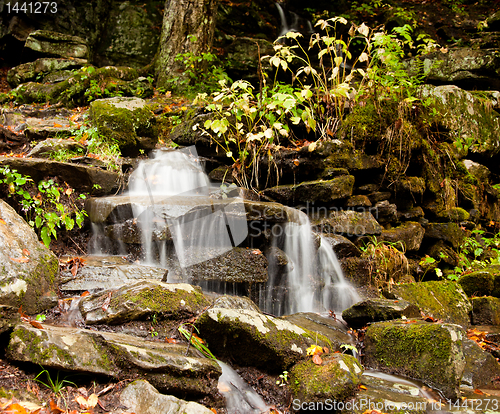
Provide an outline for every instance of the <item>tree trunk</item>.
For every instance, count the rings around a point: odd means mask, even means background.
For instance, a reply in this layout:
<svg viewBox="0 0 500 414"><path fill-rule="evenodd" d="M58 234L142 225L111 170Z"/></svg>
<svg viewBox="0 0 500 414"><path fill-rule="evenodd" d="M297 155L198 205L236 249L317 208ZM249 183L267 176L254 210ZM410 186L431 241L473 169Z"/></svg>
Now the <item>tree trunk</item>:
<svg viewBox="0 0 500 414"><path fill-rule="evenodd" d="M184 64L175 61L175 57L180 53L190 53L194 56L198 56L211 50L213 41L218 0L166 0L164 11L161 38L155 67L158 87L166 87L168 79L179 77L183 79Z"/></svg>

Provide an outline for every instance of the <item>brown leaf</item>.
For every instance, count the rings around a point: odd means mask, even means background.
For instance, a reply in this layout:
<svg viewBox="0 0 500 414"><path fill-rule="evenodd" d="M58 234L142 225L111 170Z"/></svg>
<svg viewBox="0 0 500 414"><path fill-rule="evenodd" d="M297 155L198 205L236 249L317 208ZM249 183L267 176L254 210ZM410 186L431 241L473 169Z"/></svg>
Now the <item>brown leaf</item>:
<svg viewBox="0 0 500 414"><path fill-rule="evenodd" d="M24 407L23 408L20 404L14 403L6 407L4 411L3 410L4 413L15 414L28 414Z"/></svg>
<svg viewBox="0 0 500 414"><path fill-rule="evenodd" d="M18 263L25 263L29 262L30 259L27 257L23 256L19 258L14 258L10 257L10 261L11 260Z"/></svg>
<svg viewBox="0 0 500 414"><path fill-rule="evenodd" d="M53 401L55 400L50 400L49 403L50 408L51 412L51 414L59 414L64 413L64 410L59 407L58 406L56 402Z"/></svg>
<svg viewBox="0 0 500 414"><path fill-rule="evenodd" d="M293 162L295 166L299 166L299 160L298 159L294 159Z"/></svg>
<svg viewBox="0 0 500 414"><path fill-rule="evenodd" d="M29 256L30 254L29 250L27 249L23 249L22 252L24 256Z"/></svg>
<svg viewBox="0 0 500 414"><path fill-rule="evenodd" d="M317 354L313 355L312 359L313 363L317 365L321 365L323 361L322 361L321 357Z"/></svg>
<svg viewBox="0 0 500 414"><path fill-rule="evenodd" d="M165 338L165 342L170 343L174 343L172 344L178 343L178 340L177 340L173 338Z"/></svg>
<svg viewBox="0 0 500 414"><path fill-rule="evenodd" d="M42 324L35 320L29 320L29 323L34 327L38 329L44 329L42 325Z"/></svg>

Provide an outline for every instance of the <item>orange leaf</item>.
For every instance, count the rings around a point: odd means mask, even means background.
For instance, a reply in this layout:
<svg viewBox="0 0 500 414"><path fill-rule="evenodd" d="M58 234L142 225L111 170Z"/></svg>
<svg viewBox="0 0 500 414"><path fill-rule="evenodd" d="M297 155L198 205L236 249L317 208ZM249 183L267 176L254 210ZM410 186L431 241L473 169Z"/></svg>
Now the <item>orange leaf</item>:
<svg viewBox="0 0 500 414"><path fill-rule="evenodd" d="M13 414L28 414L24 407L16 403L13 403L6 407L4 412L6 413Z"/></svg>
<svg viewBox="0 0 500 414"><path fill-rule="evenodd" d="M2 219L0 219L0 224L6 224L6 222Z"/></svg>
<svg viewBox="0 0 500 414"><path fill-rule="evenodd" d="M10 261L11 260L18 263L25 263L29 262L30 259L24 256L23 256L19 258L14 258L10 257Z"/></svg>
<svg viewBox="0 0 500 414"><path fill-rule="evenodd" d="M57 123L54 123L53 126L55 127L59 127L57 128L62 127L62 125Z"/></svg>
<svg viewBox="0 0 500 414"><path fill-rule="evenodd" d="M217 410L215 408L211 408L211 411L215 414L217 414Z"/></svg>
<svg viewBox="0 0 500 414"><path fill-rule="evenodd" d="M329 353L329 349L327 347L323 347L323 351L326 355L327 354Z"/></svg>
<svg viewBox="0 0 500 414"><path fill-rule="evenodd" d="M30 254L29 250L25 249L23 249L22 252L24 256L29 256Z"/></svg>
<svg viewBox="0 0 500 414"><path fill-rule="evenodd" d="M81 297L84 297L90 295L90 292L88 291L84 291L81 295Z"/></svg>
<svg viewBox="0 0 500 414"><path fill-rule="evenodd" d="M178 341L176 339L172 338L165 338L165 342L170 343L178 343Z"/></svg>
<svg viewBox="0 0 500 414"><path fill-rule="evenodd" d="M474 392L475 394L479 394L480 395L485 394L479 389L475 389Z"/></svg>
<svg viewBox="0 0 500 414"><path fill-rule="evenodd" d="M297 159L296 158L293 162L295 166L299 166L299 160Z"/></svg>
<svg viewBox="0 0 500 414"><path fill-rule="evenodd" d="M33 320L29 320L29 323L34 327L38 329L44 329L42 325L42 324L37 321Z"/></svg>
<svg viewBox="0 0 500 414"><path fill-rule="evenodd" d="M363 385L360 385L359 388L363 390L367 390L367 387Z"/></svg>
<svg viewBox="0 0 500 414"><path fill-rule="evenodd" d="M50 406L51 414L59 414L64 413L64 410L59 407L58 406L54 401L55 400L50 400L49 404Z"/></svg>
<svg viewBox="0 0 500 414"><path fill-rule="evenodd" d="M321 357L317 354L313 355L312 359L313 363L317 365L321 365L323 361L322 361Z"/></svg>

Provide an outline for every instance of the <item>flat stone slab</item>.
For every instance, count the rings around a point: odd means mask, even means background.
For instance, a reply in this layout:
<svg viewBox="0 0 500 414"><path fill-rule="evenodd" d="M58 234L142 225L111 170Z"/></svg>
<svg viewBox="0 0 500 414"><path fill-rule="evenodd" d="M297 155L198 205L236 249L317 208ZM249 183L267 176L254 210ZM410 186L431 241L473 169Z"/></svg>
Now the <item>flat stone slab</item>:
<svg viewBox="0 0 500 414"><path fill-rule="evenodd" d="M187 345L173 344L162 342L147 341L129 335L80 329L43 325L43 329L38 329L29 324L21 323L16 326L11 334L8 350L8 358L16 361L29 362L42 365L46 368L62 369L74 372L81 372L106 375L120 380L134 378L146 379L161 392L177 393L187 395L209 395L217 392L217 380L221 373L221 369L216 361L198 356L198 352L192 346L187 351Z"/></svg>
<svg viewBox="0 0 500 414"><path fill-rule="evenodd" d="M151 279L161 281L167 279L167 270L164 268L133 263L119 256L88 256L84 258L84 265L79 268L75 276L68 270L61 271L61 277L60 290L69 293L79 294L84 291L96 292L108 289L116 289L124 285L129 285L135 283L140 280Z"/></svg>

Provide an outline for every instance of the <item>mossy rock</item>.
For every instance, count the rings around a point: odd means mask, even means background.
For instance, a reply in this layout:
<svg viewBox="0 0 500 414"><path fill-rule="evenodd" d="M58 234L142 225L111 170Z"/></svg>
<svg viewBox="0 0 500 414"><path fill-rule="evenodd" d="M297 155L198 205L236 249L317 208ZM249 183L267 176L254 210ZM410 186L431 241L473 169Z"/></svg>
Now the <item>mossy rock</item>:
<svg viewBox="0 0 500 414"><path fill-rule="evenodd" d="M451 207L453 208L446 209L439 212L438 212L437 216L442 219L453 222L460 222L464 221L469 220L471 214L464 209L460 207Z"/></svg>
<svg viewBox="0 0 500 414"><path fill-rule="evenodd" d="M466 337L465 332L456 325L418 321L413 323L406 323L406 321L395 321L391 322L378 322L368 327L364 340L364 365L370 368L421 380L426 384L442 392L445 397L454 400L460 396L459 386L465 366L465 360L463 346L463 341Z"/></svg>
<svg viewBox="0 0 500 414"><path fill-rule="evenodd" d="M471 298L472 306L473 307L472 314L472 323L475 325L500 325L500 299L495 297L489 296L485 296L481 297L477 297Z"/></svg>
<svg viewBox="0 0 500 414"><path fill-rule="evenodd" d="M342 318L352 327L357 329L367 325L368 323L398 319L402 317L413 318L420 318L420 311L418 307L408 301L402 300L380 299L367 299L355 304L342 312Z"/></svg>
<svg viewBox="0 0 500 414"><path fill-rule="evenodd" d="M204 296L200 288L185 284L179 284L165 283L153 280L144 280L131 285L125 285L117 290L100 292L83 298L79 305L82 314L87 324L117 324L140 319L145 320L154 315L159 318L166 319L184 319L196 316L205 308L210 305L210 301Z"/></svg>
<svg viewBox="0 0 500 414"><path fill-rule="evenodd" d="M83 58L86 59L89 53L87 42L80 37L46 30L38 30L31 33L27 38L24 47L47 57Z"/></svg>
<svg viewBox="0 0 500 414"><path fill-rule="evenodd" d="M293 203L312 202L329 203L336 200L346 198L352 195L353 187L355 179L353 175L344 175L328 180L320 180L304 182L296 185L283 185L270 188L263 191L262 194L267 197L278 202L285 203Z"/></svg>
<svg viewBox="0 0 500 414"><path fill-rule="evenodd" d="M426 189L426 184L424 178L420 177L406 177L399 179L396 183L396 189L403 193L410 194L415 197L421 197Z"/></svg>
<svg viewBox="0 0 500 414"><path fill-rule="evenodd" d="M121 150L123 155L137 155L140 149L149 150L153 149L157 141L157 134L155 116L147 106L145 101L139 98L108 98L94 101L91 104L91 114L100 135L110 142L116 142Z"/></svg>
<svg viewBox="0 0 500 414"><path fill-rule="evenodd" d="M214 354L237 360L239 365L261 367L268 372L280 373L307 356L306 352L308 347L315 344L332 349L332 343L324 336L300 327L286 320L274 317L255 311L244 309L228 309L211 307L196 320L196 326L199 330L200 336L206 340L209 348Z"/></svg>
<svg viewBox="0 0 500 414"><path fill-rule="evenodd" d="M445 322L454 323L466 327L470 325L470 319L469 315L472 310L472 305L460 285L455 282L449 281L428 281L430 282L410 283L406 283L392 286L390 291L383 291L384 296L390 299L402 299L415 304L424 314Z"/></svg>
<svg viewBox="0 0 500 414"><path fill-rule="evenodd" d="M330 355L321 355L322 361L321 365L316 364L309 358L296 364L290 371L290 387L295 398L297 398L301 401L312 402L323 402L326 400L341 402L353 397L356 393L361 382L363 369L358 361L353 356L338 353Z"/></svg>
<svg viewBox="0 0 500 414"><path fill-rule="evenodd" d="M399 226L386 230L382 230L381 234L377 238L378 242L382 241L399 244L398 242L404 243L403 244L405 251L418 251L423 239L425 230L418 222L406 222Z"/></svg>
<svg viewBox="0 0 500 414"><path fill-rule="evenodd" d="M313 230L319 233L326 233L341 234L347 237L353 236L378 235L382 233L382 228L370 212L358 212L351 210L344 210L342 211L331 211L327 217L323 218L312 218L311 223L313 227Z"/></svg>
<svg viewBox="0 0 500 414"><path fill-rule="evenodd" d="M491 295L493 291L494 287L494 277L491 273L486 270L480 270L462 275L458 280L458 282L466 294L470 297L474 296L478 296Z"/></svg>
<svg viewBox="0 0 500 414"><path fill-rule="evenodd" d="M465 235L463 231L458 224L449 222L450 223L428 223L425 229L425 237L434 239L443 240L449 243L456 249L460 247L464 239Z"/></svg>

